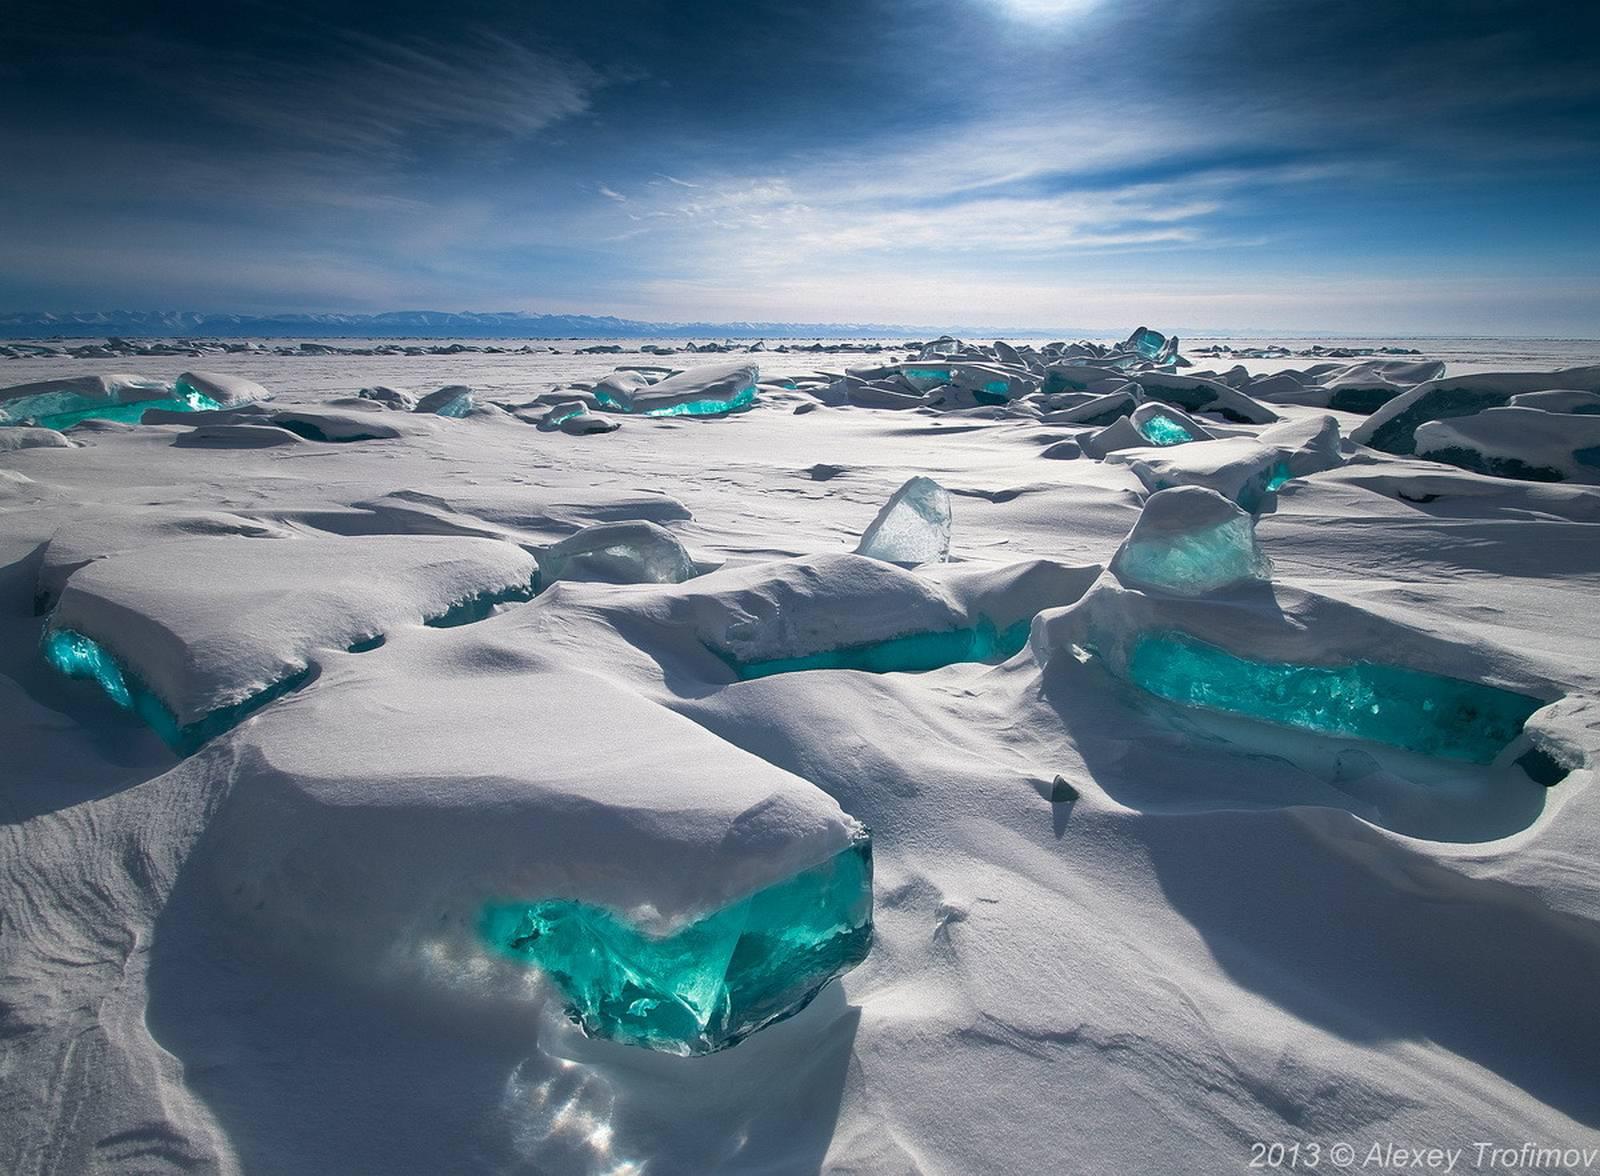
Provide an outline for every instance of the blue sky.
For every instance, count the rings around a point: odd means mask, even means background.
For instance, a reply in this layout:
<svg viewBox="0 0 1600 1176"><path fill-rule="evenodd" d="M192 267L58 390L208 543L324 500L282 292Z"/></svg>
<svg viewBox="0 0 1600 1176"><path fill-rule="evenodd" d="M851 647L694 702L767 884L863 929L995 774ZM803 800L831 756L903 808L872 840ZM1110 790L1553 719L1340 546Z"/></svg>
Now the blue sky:
<svg viewBox="0 0 1600 1176"><path fill-rule="evenodd" d="M1131 324L1404 334L1503 333L1600 336L1600 78L1594 57L1600 5L1470 0L882 0L714 3L287 3L50 5L20 0L0 39L0 309L178 308L243 312L420 308L601 313L660 320L856 321L1103 327Z"/></svg>

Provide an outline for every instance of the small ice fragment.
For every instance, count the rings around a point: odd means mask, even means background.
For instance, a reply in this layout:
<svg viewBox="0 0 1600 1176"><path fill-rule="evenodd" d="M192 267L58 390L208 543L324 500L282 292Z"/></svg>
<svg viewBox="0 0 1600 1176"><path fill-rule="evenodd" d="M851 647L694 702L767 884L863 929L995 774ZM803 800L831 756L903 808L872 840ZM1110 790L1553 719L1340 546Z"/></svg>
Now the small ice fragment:
<svg viewBox="0 0 1600 1176"><path fill-rule="evenodd" d="M935 481L924 476L915 476L893 494L864 533L856 549L857 554L892 563L908 565L948 561L951 537L951 507L948 492Z"/></svg>
<svg viewBox="0 0 1600 1176"><path fill-rule="evenodd" d="M1270 564L1258 545L1251 516L1219 493L1202 487L1185 486L1158 491L1147 500L1137 523L1111 561L1111 570L1124 585L1182 596L1202 595L1238 583L1269 578Z"/></svg>
<svg viewBox="0 0 1600 1176"><path fill-rule="evenodd" d="M663 527L649 521L624 521L591 525L562 540L537 556L542 584L563 580L599 581L609 583L680 583L697 575L697 567L675 535Z"/></svg>

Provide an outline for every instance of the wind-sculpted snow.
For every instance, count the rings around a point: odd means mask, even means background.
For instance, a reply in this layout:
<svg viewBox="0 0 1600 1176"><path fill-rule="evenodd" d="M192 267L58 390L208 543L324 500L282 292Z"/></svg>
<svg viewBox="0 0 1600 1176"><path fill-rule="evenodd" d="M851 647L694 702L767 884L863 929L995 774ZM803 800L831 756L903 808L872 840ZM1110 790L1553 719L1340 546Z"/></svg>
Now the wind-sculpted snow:
<svg viewBox="0 0 1600 1176"><path fill-rule="evenodd" d="M1523 405L1489 408L1477 414L1421 424L1414 434L1417 455L1494 476L1534 481L1600 483L1600 415L1556 412Z"/></svg>
<svg viewBox="0 0 1600 1176"><path fill-rule="evenodd" d="M188 730L303 675L323 650L339 649L402 625L446 618L458 607L476 608L485 599L527 599L533 594L534 559L520 548L494 540L446 538L272 539L217 537L158 543L95 561L70 574L48 619L48 631L89 638L170 712L178 727Z"/></svg>
<svg viewBox="0 0 1600 1176"><path fill-rule="evenodd" d="M1153 492L1179 486L1196 486L1213 490L1251 512L1261 510L1267 496L1290 479L1289 465L1281 451L1248 438L1227 438L1162 449L1135 449L1112 452L1108 460L1127 464L1147 489Z"/></svg>
<svg viewBox="0 0 1600 1176"><path fill-rule="evenodd" d="M759 373L756 365L736 363L693 369L653 381L646 381L642 375L627 381L619 380L596 387L595 395L601 406L622 412L647 416L720 416L746 409L755 403Z"/></svg>
<svg viewBox="0 0 1600 1176"><path fill-rule="evenodd" d="M238 536L250 538L291 538L291 530L273 522L220 511L142 507L118 504L77 511L55 529L41 555L34 597L35 611L42 615L55 605L69 577L92 562L121 553L146 549L162 544L204 536Z"/></svg>
<svg viewBox="0 0 1600 1176"><path fill-rule="evenodd" d="M461 964L473 959L530 1006L553 994L590 1033L680 1054L721 1048L773 1019L798 1012L829 979L859 962L870 939L871 881L866 835L827 795L619 685L539 653L526 625L509 615L449 641L392 643L329 668L313 687L269 709L234 739L237 783L218 822L210 870L220 893L256 943L374 985L419 986L439 999L482 981ZM556 992L510 979L522 966L504 957L534 963ZM578 733L601 714L608 726L604 755ZM473 754L467 758L440 731L472 731Z"/></svg>
<svg viewBox="0 0 1600 1176"><path fill-rule="evenodd" d="M975 563L927 565L916 572L857 555L828 555L728 570L642 595L632 590L618 597L583 585L558 585L542 596L537 610L590 612L607 631L595 639L613 642L621 632L634 647L714 682L731 674L744 680L815 670L858 670L872 673L923 672L961 663L1005 661L1025 646L1030 622L1040 611L1077 601L1101 569L1096 565L1074 567L1041 560L997 566ZM707 659L687 658L679 643L690 633Z"/></svg>
<svg viewBox="0 0 1600 1176"><path fill-rule="evenodd" d="M1179 346L1165 330L1090 341L629 341L478 348L443 340L298 345L52 341L0 350L14 383L136 367L168 399L184 365L223 369L277 395L242 404L213 372L214 408L0 431L0 1037L0 1171L433 1172L821 1172L1222 1172L1249 1164L1248 1140L1600 1140L1600 1029L1590 988L1600 969L1600 675L1593 598L1600 585L1600 486L1578 479L1600 396L1569 365L1598 360L1581 345L1521 341L1493 364L1473 341L1439 362L1394 346ZM1489 379L1504 404L1412 423L1416 453L1396 454L1347 437L1430 383L1453 388L1505 363L1561 370ZM896 563L853 553L874 515L915 479L935 483L933 523L913 509ZM413 412L420 393L471 387L465 419ZM640 412L672 379L705 421ZM1523 481L1491 457L1562 468L1562 482ZM1468 459L1431 447L1439 435L1471 444Z"/></svg>
<svg viewBox="0 0 1600 1176"><path fill-rule="evenodd" d="M1416 452L1416 430L1427 422L1472 415L1486 409L1506 405L1513 396L1548 390L1568 390L1600 392L1600 365L1552 372L1487 373L1438 378L1418 385L1384 405L1351 434L1354 441L1390 453L1403 455Z"/></svg>

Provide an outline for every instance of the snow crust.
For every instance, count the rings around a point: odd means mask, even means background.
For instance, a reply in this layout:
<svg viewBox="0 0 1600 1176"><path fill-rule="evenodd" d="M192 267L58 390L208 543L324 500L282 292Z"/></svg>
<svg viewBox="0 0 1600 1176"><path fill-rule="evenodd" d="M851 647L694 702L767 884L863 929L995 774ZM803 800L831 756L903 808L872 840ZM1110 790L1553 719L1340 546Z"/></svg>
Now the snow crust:
<svg viewBox="0 0 1600 1176"><path fill-rule="evenodd" d="M356 539L258 539L211 537L163 543L97 559L68 578L48 619L49 628L80 633L99 642L157 693L183 725L242 701L305 668L317 651L335 649L446 613L451 607L479 594L530 586L536 563L526 551L498 540L375 536Z"/></svg>
<svg viewBox="0 0 1600 1176"><path fill-rule="evenodd" d="M1135 337L1107 343L936 340L833 354L768 343L749 410L692 421L605 409L595 391L612 383L646 396L680 369L707 387L736 354L244 354L214 361L276 395L254 406L75 424L55 443L0 451L0 933L1 1170L285 1172L1200 1172L1244 1170L1250 1139L1526 1140L1600 1147L1596 912L1600 910L1600 654L1591 607L1600 585L1600 488L1462 468L1427 456L1447 429L1487 458L1583 449L1594 357L1555 348L1545 370L1486 379L1495 403L1440 417L1425 390L1481 379L1426 358L1236 350L1215 360ZM799 1013L709 1057L677 1058L586 1036L538 969L488 949L477 932L484 903L579 899L664 931L821 860L870 828L875 872L871 952ZM1151 691L1139 640L1166 632L1264 666L1394 668L1522 695L1537 709L1485 762ZM40 638L71 617L193 714L307 667L298 686L180 760L138 720L45 664ZM564 579L452 629L422 623L489 588L530 582L536 561L597 524L681 546L676 583ZM912 478L930 478L949 496L952 558L907 568L852 553L865 525ZM942 633L951 649L983 625L1027 635L1016 649L898 672L823 656ZM1218 526L1223 576L1176 579L1129 566L1138 543L1166 553ZM1172 410L1211 437L1096 452L1094 438ZM357 389L472 387L473 413L441 421ZM272 421L278 419L392 426L380 441L314 441ZM5 359L28 382L128 365L129 359ZM554 406L623 426L588 438L537 427ZM1415 452L1373 446L1375 430L1421 404L1401 425ZM798 667L747 679L740 663L788 659ZM908 370L952 369L920 392ZM1233 501L1267 471L1252 509Z"/></svg>

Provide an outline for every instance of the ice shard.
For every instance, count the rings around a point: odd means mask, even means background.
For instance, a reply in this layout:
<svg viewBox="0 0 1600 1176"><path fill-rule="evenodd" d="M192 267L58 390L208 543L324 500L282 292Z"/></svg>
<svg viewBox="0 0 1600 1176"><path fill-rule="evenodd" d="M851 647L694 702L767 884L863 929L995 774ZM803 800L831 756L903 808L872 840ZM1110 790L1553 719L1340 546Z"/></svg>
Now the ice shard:
<svg viewBox="0 0 1600 1176"><path fill-rule="evenodd" d="M917 476L910 479L893 494L864 533L856 549L857 554L892 563L911 565L947 561L949 557L952 519L949 494L940 484L924 476Z"/></svg>
<svg viewBox="0 0 1600 1176"><path fill-rule="evenodd" d="M860 829L850 846L830 859L713 912L665 936L650 936L610 910L566 899L492 903L482 912L481 933L491 948L540 968L560 992L569 1014L589 1035L679 1055L708 1053L732 1046L765 1026L801 1011L828 982L852 969L866 957L872 941L872 867L870 834Z"/></svg>
<svg viewBox="0 0 1600 1176"><path fill-rule="evenodd" d="M1318 732L1376 742L1427 755L1482 764L1489 763L1520 734L1527 719L1544 704L1539 699L1497 687L1449 678L1403 667L1366 662L1337 665L1310 665L1249 660L1175 630L1140 634L1129 653L1127 672L1134 683L1148 692L1179 703Z"/></svg>
<svg viewBox="0 0 1600 1176"><path fill-rule="evenodd" d="M1199 596L1239 583L1267 579L1271 565L1259 547L1251 515L1223 496L1207 488L1189 486L1162 490L1149 497L1135 526L1110 563L1111 570L1124 585L1172 595Z"/></svg>

